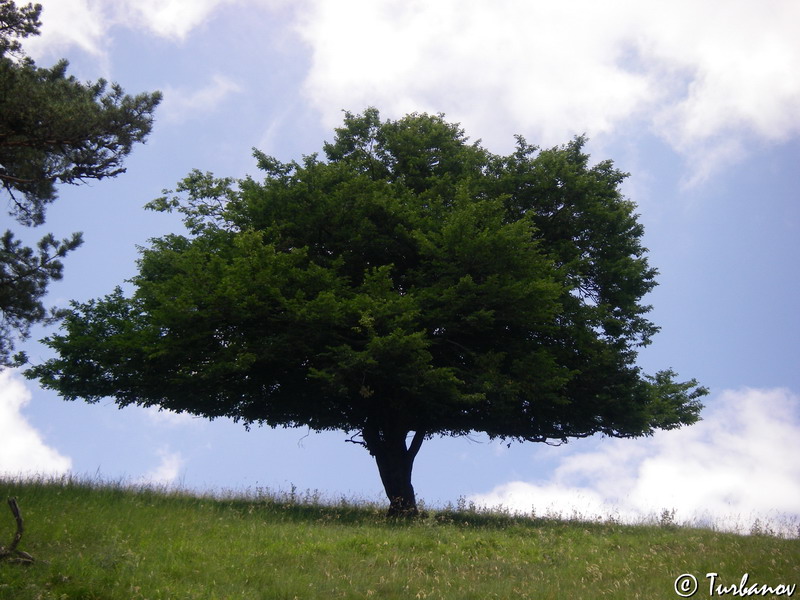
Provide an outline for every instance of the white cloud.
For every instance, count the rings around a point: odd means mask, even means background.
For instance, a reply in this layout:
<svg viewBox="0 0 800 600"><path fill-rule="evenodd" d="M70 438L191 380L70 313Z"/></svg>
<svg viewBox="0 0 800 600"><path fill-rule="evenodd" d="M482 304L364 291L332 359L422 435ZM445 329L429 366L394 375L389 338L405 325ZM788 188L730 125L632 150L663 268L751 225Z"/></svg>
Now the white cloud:
<svg viewBox="0 0 800 600"><path fill-rule="evenodd" d="M160 458L160 463L155 467L143 475L136 479L136 483L140 484L155 485L168 485L176 482L185 463L184 460L179 452L169 452L165 447L157 451Z"/></svg>
<svg viewBox="0 0 800 600"><path fill-rule="evenodd" d="M658 514L663 510L676 510L676 520L688 521L709 519L720 527L732 526L745 527L755 519L785 521L800 520L800 398L784 389L763 390L746 389L724 392L709 402L700 423L677 431L659 432L651 438L636 440L601 440L593 451L573 453L564 459L548 481L537 483L515 481L497 487L489 493L473 496L471 500L486 506L502 505L514 510L570 514L574 511L587 517L617 515L623 519L635 520Z"/></svg>
<svg viewBox="0 0 800 600"><path fill-rule="evenodd" d="M695 180L703 179L718 166L731 163L746 155L747 146L755 139L770 142L784 141L800 133L800 80L794 75L800 66L800 40L796 33L796 23L800 21L800 4L789 0L772 0L756 5L745 0L728 1L722 10L718 3L682 0L676 3L662 4L642 21L643 35L647 42L641 45L644 60L669 72L683 72L685 84L677 88L658 108L653 117L654 127L663 137L698 166L694 173Z"/></svg>
<svg viewBox="0 0 800 600"><path fill-rule="evenodd" d="M164 91L164 101L161 107L161 112L166 120L176 122L181 122L212 111L224 101L229 95L241 92L241 87L231 79L219 74L212 76L211 82L200 88L192 91L167 87Z"/></svg>
<svg viewBox="0 0 800 600"><path fill-rule="evenodd" d="M208 19L216 9L226 4L230 4L235 0L127 0L119 3L125 7L120 9L131 16L135 22L149 29L158 36L180 40L184 39L190 32Z"/></svg>
<svg viewBox="0 0 800 600"><path fill-rule="evenodd" d="M180 413L166 409L160 409L154 406L143 409L147 417L153 424L175 427L189 425L196 425L206 420L186 412Z"/></svg>
<svg viewBox="0 0 800 600"><path fill-rule="evenodd" d="M12 476L60 475L69 471L72 465L71 459L60 454L57 450L46 445L40 433L29 424L22 413L23 408L31 401L31 394L19 376L9 369L0 370L0 474Z"/></svg>
<svg viewBox="0 0 800 600"><path fill-rule="evenodd" d="M36 59L48 52L62 53L67 46L78 46L81 50L100 57L105 51L106 35L109 24L108 4L92 0L37 0L43 6L41 36L29 38L23 42L24 49Z"/></svg>
<svg viewBox="0 0 800 600"><path fill-rule="evenodd" d="M393 117L413 110L442 111L490 144L510 146L514 132L543 145L562 143L575 134L587 132L592 136L617 131L626 125L654 130L692 163L696 179L743 155L750 137L778 142L800 133L800 39L795 25L800 21L800 4L791 0L769 0L764 3L736 0L721 5L710 0L683 0L649 3L621 0L600 3L593 0L519 3L513 0L444 0L437 2L382 0L353 0L335 3L313 0L298 29L312 50L312 65L304 87L308 97L331 126L340 123L340 109L358 110L372 103Z"/></svg>
<svg viewBox="0 0 800 600"><path fill-rule="evenodd" d="M242 0L111 0L38 0L43 6L41 36L27 39L24 43L25 50L37 59L48 53L57 54L63 53L69 46L75 46L105 61L109 44L111 40L110 31L114 26L142 29L160 37L181 41L191 32L207 22L219 8Z"/></svg>
<svg viewBox="0 0 800 600"><path fill-rule="evenodd" d="M25 43L35 52L71 44L104 58L113 26L143 29L158 36L181 41L226 9L259 18L290 17L311 51L311 65L303 87L308 100L320 113L328 128L341 123L341 109L360 110L371 104L396 117L414 110L445 113L494 149L509 150L516 132L543 146L560 143L584 131L594 137L617 133L655 132L686 158L691 170L690 183L703 180L720 167L740 161L757 142L779 143L800 135L800 39L795 30L800 18L800 3L790 0L730 0L723 5L711 0L679 0L644 3L633 0L572 0L522 3L515 0L403 0L301 0L126 0L45 0L43 36Z"/></svg>
<svg viewBox="0 0 800 600"><path fill-rule="evenodd" d="M221 9L227 6L245 12L260 8L276 10L291 5L291 0L37 0L43 6L41 36L25 40L26 51L36 58L47 52L60 53L68 46L75 46L91 54L104 58L111 38L109 34L112 27L117 26L145 30L154 35L181 42L191 33L204 25Z"/></svg>
<svg viewBox="0 0 800 600"><path fill-rule="evenodd" d="M206 23L219 10L226 7L239 11L245 19L254 9L263 8L275 9L291 5L293 0L120 0L120 14L131 17L134 24L143 26L161 37L183 40L194 30ZM126 24L132 24L125 19Z"/></svg>
<svg viewBox="0 0 800 600"><path fill-rule="evenodd" d="M615 66L625 48L607 40L620 40L629 26L626 19L607 19L604 2L522 3L506 0L489 2L452 0L437 3L357 0L335 4L319 1L299 30L313 49L313 63L305 88L331 125L339 121L340 108L357 109L371 102L395 115L413 110L444 111L483 132L509 125L535 133L537 139L552 143L565 141L565 135L587 129L604 132L615 120L629 114L650 95L648 80ZM602 37L592 32L603 29Z"/></svg>

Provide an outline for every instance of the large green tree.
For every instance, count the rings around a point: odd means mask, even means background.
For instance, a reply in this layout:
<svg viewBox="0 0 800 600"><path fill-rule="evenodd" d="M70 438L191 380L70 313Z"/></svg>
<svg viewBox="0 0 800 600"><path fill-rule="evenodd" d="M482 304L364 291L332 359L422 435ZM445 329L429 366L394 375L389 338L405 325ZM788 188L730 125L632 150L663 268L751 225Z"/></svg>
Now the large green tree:
<svg viewBox="0 0 800 600"><path fill-rule="evenodd" d="M650 308L639 301L655 284L655 270L648 265L633 204L618 191L625 176L608 161L591 166L581 137L561 147L541 151L518 138L516 151L506 157L491 154L442 117L416 113L396 121L382 121L376 109L347 115L333 142L324 146L326 161L313 156L285 164L256 151L263 181L222 179L196 171L149 208L183 213L188 233L155 239L142 251L132 296L118 289L104 298L73 306L61 333L44 340L59 356L26 372L70 400L112 398L120 405L156 406L211 418L227 416L244 423L345 431L374 456L393 514L417 511L411 477L413 462L425 438L482 432L501 440L558 443L599 433L615 437L635 437L696 422L705 390L694 381L678 382L671 370L645 376L635 364L637 348L647 344L657 328L644 317Z"/></svg>
<svg viewBox="0 0 800 600"><path fill-rule="evenodd" d="M0 0L0 183L10 203L10 215L22 226L33 227L43 224L47 206L57 198L56 184L74 184L116 176L125 171L121 164L137 142L143 142L151 130L153 112L161 97L159 93L128 96L118 84L108 85L105 80L84 84L67 74L68 63L64 59L51 68L41 68L23 54L20 40L39 33L42 5L17 6L12 0ZM8 229L0 238L0 365L8 365L16 337L24 339L28 335L31 325L49 319L42 301L48 284L62 276L62 258L81 244L80 233L59 241L51 234L44 236L35 248L26 246Z"/></svg>

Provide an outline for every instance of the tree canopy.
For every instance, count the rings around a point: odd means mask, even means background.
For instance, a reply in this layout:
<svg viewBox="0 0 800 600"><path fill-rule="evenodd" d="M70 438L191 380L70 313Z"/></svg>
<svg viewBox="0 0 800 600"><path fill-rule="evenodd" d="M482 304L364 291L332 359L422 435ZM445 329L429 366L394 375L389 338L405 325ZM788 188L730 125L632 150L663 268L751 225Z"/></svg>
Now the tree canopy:
<svg viewBox="0 0 800 600"><path fill-rule="evenodd" d="M0 0L0 184L8 197L11 215L22 226L39 226L45 221L46 207L57 198L56 184L74 184L116 176L125 171L122 165L136 143L143 142L151 130L154 110L162 97L158 92L128 96L117 83L109 85L105 80L84 84L67 74L68 63L63 59L50 68L40 68L22 52L21 39L39 34L42 5L17 6L12 0ZM8 229L0 240L0 366L9 364L15 336L26 338L32 324L46 320L48 314L42 302L48 283L61 277L63 269L60 259L83 242L79 233L59 241L52 235L44 236L35 249L23 245Z"/></svg>
<svg viewBox="0 0 800 600"><path fill-rule="evenodd" d="M656 271L648 263L634 206L618 189L625 176L607 160L591 166L580 136L562 147L540 150L518 136L516 150L508 156L493 155L440 115L416 114L384 122L375 108L346 116L333 141L324 145L325 161L314 155L287 164L255 151L263 179L233 180L195 171L149 208L182 213L188 232L157 238L142 250L131 296L117 289L104 298L73 305L60 333L44 340L59 356L26 372L70 400L113 398L117 404L155 406L210 418L229 417L246 425L307 426L315 430L344 430L375 457L393 514L417 510L410 476L414 459L425 438L481 432L502 440L556 443L600 433L614 437L635 437L696 422L705 390L693 380L680 383L670 369L646 376L636 364L637 349L649 343L656 329L641 298L655 286Z"/></svg>

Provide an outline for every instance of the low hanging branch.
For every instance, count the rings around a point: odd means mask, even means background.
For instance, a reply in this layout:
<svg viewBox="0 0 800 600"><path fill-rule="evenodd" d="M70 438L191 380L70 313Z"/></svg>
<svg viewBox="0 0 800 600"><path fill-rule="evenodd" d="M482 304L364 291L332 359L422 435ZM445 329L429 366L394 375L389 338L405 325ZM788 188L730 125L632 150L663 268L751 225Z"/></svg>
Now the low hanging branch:
<svg viewBox="0 0 800 600"><path fill-rule="evenodd" d="M17 550L17 546L21 540L24 529L23 520L17 502L16 498L9 498L8 503L17 525L17 529L13 539L9 547L7 548L0 547L0 560L8 559L9 561L25 564L30 564L35 560L31 555L21 550Z"/></svg>

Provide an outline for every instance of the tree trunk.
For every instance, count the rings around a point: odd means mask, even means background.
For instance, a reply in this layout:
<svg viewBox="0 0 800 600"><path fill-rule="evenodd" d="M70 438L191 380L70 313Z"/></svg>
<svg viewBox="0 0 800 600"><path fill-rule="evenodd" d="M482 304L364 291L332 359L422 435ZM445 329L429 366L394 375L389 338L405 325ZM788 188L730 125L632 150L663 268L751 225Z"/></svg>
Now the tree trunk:
<svg viewBox="0 0 800 600"><path fill-rule="evenodd" d="M424 432L416 431L410 447L406 448L406 438L409 432L401 429L395 430L373 426L366 426L363 431L364 442L371 455L375 458L383 485L390 503L388 516L416 516L418 512L414 489L411 482L413 463L424 438Z"/></svg>

